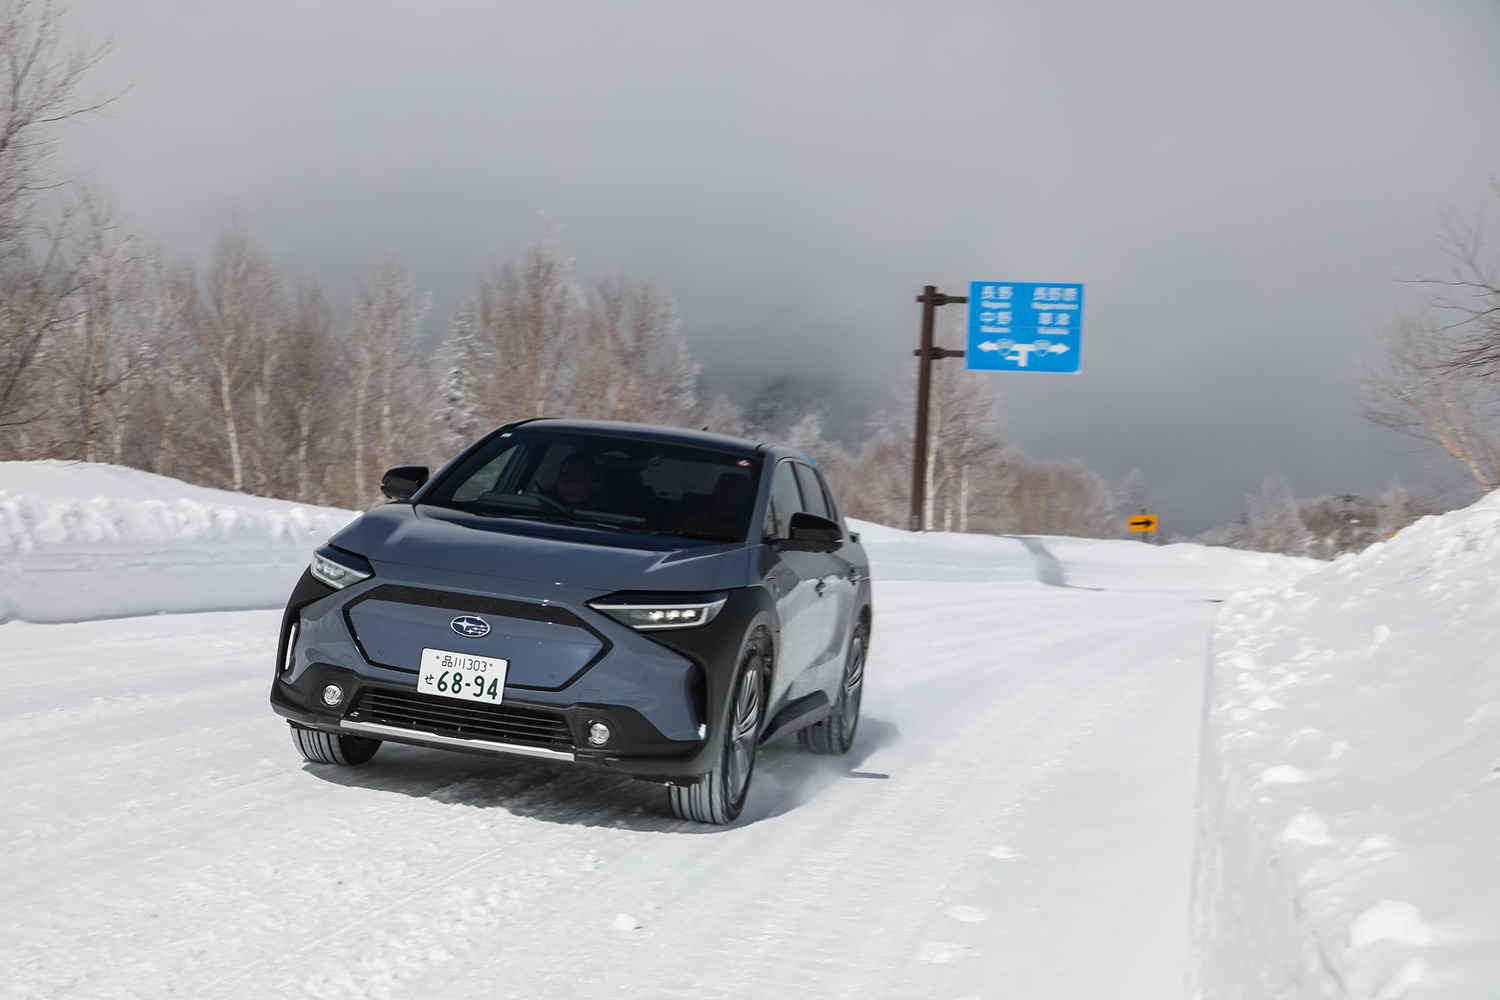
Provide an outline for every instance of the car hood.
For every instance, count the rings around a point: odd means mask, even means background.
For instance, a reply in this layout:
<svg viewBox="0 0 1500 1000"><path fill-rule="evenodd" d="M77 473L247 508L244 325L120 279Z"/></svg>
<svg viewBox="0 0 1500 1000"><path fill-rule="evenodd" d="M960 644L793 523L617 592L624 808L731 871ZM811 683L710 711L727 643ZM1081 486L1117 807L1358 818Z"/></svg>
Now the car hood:
<svg viewBox="0 0 1500 1000"><path fill-rule="evenodd" d="M602 594L620 591L711 591L743 586L747 583L748 548L740 543L665 549L627 547L612 543L608 533L586 529L575 532L581 538L553 537L534 523L515 526L527 533L496 530L497 524L449 511L427 513L409 504L389 504L370 511L329 539L332 544L364 556L376 564L377 576L388 576L380 566L420 568L425 579L432 579L432 571L447 571L497 579L558 585Z"/></svg>

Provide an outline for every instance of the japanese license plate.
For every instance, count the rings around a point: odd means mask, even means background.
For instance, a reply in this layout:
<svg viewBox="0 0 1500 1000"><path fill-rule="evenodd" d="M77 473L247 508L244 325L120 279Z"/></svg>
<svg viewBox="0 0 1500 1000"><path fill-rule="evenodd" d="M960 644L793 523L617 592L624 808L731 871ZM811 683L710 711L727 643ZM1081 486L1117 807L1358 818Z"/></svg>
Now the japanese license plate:
<svg viewBox="0 0 1500 1000"><path fill-rule="evenodd" d="M499 704L502 700L508 660L428 648L423 648L418 680L419 692L468 701Z"/></svg>

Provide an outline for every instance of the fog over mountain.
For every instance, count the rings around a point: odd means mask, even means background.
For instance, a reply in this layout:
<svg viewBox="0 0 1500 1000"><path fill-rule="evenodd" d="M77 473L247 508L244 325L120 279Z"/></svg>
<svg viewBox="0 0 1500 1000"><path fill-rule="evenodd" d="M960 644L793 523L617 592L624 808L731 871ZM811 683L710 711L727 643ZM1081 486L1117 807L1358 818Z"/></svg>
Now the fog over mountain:
<svg viewBox="0 0 1500 1000"><path fill-rule="evenodd" d="M1433 237L1444 209L1479 210L1500 170L1500 7L1488 2L1044 3L442 3L359 2L207 4L176 0L72 3L73 24L94 40L113 32L115 51L90 80L96 91L125 91L106 116L67 130L61 155L70 171L87 173L141 233L177 256L204 256L223 225L237 219L290 275L319 275L339 302L382 251L392 249L434 294L429 331L440 337L484 267L554 230L586 279L613 268L650 279L680 299L688 340L710 383L749 396L760 383L789 374L832 380L845 415L890 404L892 387L912 366L922 285L962 294L969 280L1086 282L1088 300L1081 375L993 374L1009 436L1033 458L1078 458L1116 483L1138 468L1158 492L1170 527L1190 533L1237 516L1267 473L1283 474L1300 495L1380 490L1398 472L1410 486L1461 478L1433 468L1402 439L1360 423L1351 372L1375 325L1406 292L1397 280L1441 268Z"/></svg>

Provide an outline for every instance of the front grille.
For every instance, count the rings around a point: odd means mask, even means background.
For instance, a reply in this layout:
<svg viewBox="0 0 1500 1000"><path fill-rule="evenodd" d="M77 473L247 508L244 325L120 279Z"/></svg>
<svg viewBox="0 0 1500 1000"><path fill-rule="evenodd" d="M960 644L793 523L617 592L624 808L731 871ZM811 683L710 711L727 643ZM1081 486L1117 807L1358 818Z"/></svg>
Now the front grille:
<svg viewBox="0 0 1500 1000"><path fill-rule="evenodd" d="M358 720L457 737L483 739L550 747L572 747L572 742L566 722L562 714L517 706L473 705L422 693L392 689L365 689L357 700L349 716Z"/></svg>

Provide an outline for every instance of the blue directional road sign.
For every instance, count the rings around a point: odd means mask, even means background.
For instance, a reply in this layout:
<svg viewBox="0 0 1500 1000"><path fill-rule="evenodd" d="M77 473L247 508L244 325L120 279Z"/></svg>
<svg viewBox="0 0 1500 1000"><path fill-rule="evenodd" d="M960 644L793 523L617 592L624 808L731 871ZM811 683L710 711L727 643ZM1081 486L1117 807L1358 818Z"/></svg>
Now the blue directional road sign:
<svg viewBox="0 0 1500 1000"><path fill-rule="evenodd" d="M1083 284L972 282L969 300L969 331L965 366L972 370L1073 373L1079 371L1084 298Z"/></svg>

